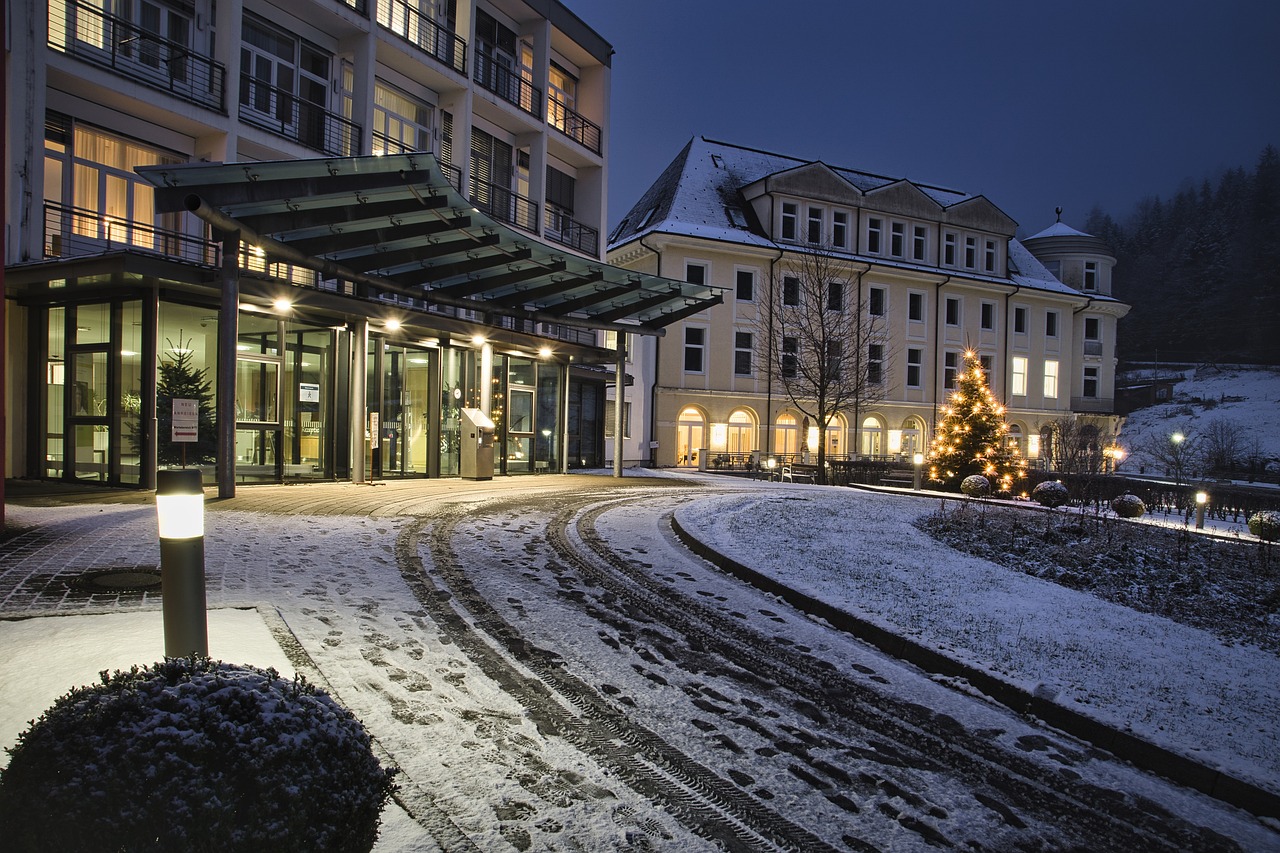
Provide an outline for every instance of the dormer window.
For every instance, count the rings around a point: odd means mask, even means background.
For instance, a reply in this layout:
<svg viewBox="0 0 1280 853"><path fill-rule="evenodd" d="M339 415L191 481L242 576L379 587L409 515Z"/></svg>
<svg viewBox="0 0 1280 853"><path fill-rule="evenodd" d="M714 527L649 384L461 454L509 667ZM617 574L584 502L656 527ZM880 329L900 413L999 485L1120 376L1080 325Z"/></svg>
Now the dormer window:
<svg viewBox="0 0 1280 853"><path fill-rule="evenodd" d="M964 266L969 269L976 269L976 246L977 242L975 237L971 236L965 236L965 261Z"/></svg>
<svg viewBox="0 0 1280 853"><path fill-rule="evenodd" d="M991 273L996 272L997 266L997 243L993 240L986 240L984 247L984 268L986 272Z"/></svg>
<svg viewBox="0 0 1280 853"><path fill-rule="evenodd" d="M835 248L848 249L848 213L844 211L833 211L833 224L832 241Z"/></svg>
<svg viewBox="0 0 1280 853"><path fill-rule="evenodd" d="M948 232L944 234L943 243L943 266L956 266L957 236L955 233Z"/></svg>
<svg viewBox="0 0 1280 853"><path fill-rule="evenodd" d="M913 229L912 256L912 260L922 262L926 260L927 256L927 239L928 231L926 227L921 225L916 225Z"/></svg>
<svg viewBox="0 0 1280 853"><path fill-rule="evenodd" d="M824 218L822 208L809 206L807 216L807 229L806 242L813 244L821 244L823 239L823 222Z"/></svg>
<svg viewBox="0 0 1280 853"><path fill-rule="evenodd" d="M905 254L905 224L900 222L893 222L891 225L891 235L890 254L896 258L902 258Z"/></svg>
<svg viewBox="0 0 1280 853"><path fill-rule="evenodd" d="M783 202L781 209L781 232L780 239L788 241L794 241L797 239L798 227L798 205L793 202Z"/></svg>
<svg viewBox="0 0 1280 853"><path fill-rule="evenodd" d="M867 244L866 249L869 254L880 254L882 250L882 230L883 226L881 218L876 217L868 217Z"/></svg>

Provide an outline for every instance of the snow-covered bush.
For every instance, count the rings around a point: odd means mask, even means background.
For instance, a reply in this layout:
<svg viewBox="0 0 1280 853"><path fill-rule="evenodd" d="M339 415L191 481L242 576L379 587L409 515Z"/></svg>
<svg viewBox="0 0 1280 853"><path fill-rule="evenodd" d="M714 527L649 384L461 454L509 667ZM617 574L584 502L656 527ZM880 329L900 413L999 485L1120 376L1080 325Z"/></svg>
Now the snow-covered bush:
<svg viewBox="0 0 1280 853"><path fill-rule="evenodd" d="M1038 484L1032 491L1031 496L1033 500L1046 507L1052 508L1065 505L1069 498L1068 491L1065 485L1058 481L1046 481Z"/></svg>
<svg viewBox="0 0 1280 853"><path fill-rule="evenodd" d="M1280 538L1280 511L1272 510L1263 510L1257 512L1248 519L1247 523L1249 531L1254 535L1266 541L1274 541Z"/></svg>
<svg viewBox="0 0 1280 853"><path fill-rule="evenodd" d="M0 772L0 826L6 827L6 850L160 851L201 849L227 851L370 851L377 837L380 812L394 787L390 771L381 768L362 724L348 711L301 678L286 682L276 672L193 657L102 675L102 683L74 689L54 703L11 747L9 767Z"/></svg>
<svg viewBox="0 0 1280 853"><path fill-rule="evenodd" d="M991 489L990 483L984 475L975 474L965 477L961 484L961 489L962 493L970 497L983 497L989 494Z"/></svg>
<svg viewBox="0 0 1280 853"><path fill-rule="evenodd" d="M1112 500L1110 506L1117 516L1124 518L1140 518L1146 511L1145 503L1138 497L1130 493L1125 493Z"/></svg>

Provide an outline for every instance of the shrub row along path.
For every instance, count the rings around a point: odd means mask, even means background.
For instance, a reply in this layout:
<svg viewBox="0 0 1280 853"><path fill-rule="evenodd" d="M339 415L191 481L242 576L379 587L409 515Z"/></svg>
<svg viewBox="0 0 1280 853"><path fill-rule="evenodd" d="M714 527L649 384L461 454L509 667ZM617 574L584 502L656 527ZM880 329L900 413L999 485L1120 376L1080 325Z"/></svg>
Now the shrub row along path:
<svg viewBox="0 0 1280 853"><path fill-rule="evenodd" d="M268 572L210 546L210 604L265 603L278 612L325 684L369 726L385 755L401 769L399 802L442 850L504 849L733 850L1237 850L1241 845L1215 828L1241 820L1225 807L1136 770L1007 710L947 687L712 567L683 548L671 531L670 514L701 491L662 481L549 476L523 490L465 487L424 497L403 487L323 495L331 487L252 491L214 508L215 538L277 548Z"/></svg>

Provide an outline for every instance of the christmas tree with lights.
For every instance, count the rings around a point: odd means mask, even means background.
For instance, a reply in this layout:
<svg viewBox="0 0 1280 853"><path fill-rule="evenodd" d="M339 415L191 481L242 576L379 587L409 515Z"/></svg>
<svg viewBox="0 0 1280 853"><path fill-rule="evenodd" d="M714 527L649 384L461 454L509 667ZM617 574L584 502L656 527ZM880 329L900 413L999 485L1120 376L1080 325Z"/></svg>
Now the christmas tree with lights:
<svg viewBox="0 0 1280 853"><path fill-rule="evenodd" d="M954 391L943 410L943 418L938 424L929 456L931 480L952 485L975 473L988 478L993 491L1010 492L1015 480L1026 476L1025 462L1009 434L1009 427L1004 418L1005 410L987 386L984 372L976 353L969 351L964 353L964 368L957 377Z"/></svg>

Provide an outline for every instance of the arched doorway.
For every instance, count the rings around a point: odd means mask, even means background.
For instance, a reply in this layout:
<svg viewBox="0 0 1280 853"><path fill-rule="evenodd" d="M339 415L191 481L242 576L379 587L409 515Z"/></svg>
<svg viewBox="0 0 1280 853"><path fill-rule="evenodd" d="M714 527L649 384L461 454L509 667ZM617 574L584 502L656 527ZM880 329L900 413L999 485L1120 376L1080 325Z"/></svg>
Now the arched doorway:
<svg viewBox="0 0 1280 853"><path fill-rule="evenodd" d="M869 416L863 420L861 432L861 455L868 457L879 457L884 451L884 426L876 416Z"/></svg>
<svg viewBox="0 0 1280 853"><path fill-rule="evenodd" d="M825 433L825 444L824 451L828 458L838 457L843 453L848 453L844 438L847 428L847 423L842 415L836 414L829 420Z"/></svg>
<svg viewBox="0 0 1280 853"><path fill-rule="evenodd" d="M799 430L796 417L790 413L782 413L777 417L775 431L774 452L779 455L794 455L799 453Z"/></svg>
<svg viewBox="0 0 1280 853"><path fill-rule="evenodd" d="M729 453L749 453L755 449L755 421L750 412L741 408L731 413L727 425L726 448Z"/></svg>
<svg viewBox="0 0 1280 853"><path fill-rule="evenodd" d="M902 423L901 451L902 457L907 460L911 460L916 452L923 453L927 452L927 443L925 439L925 427L923 422L919 417L909 416Z"/></svg>
<svg viewBox="0 0 1280 853"><path fill-rule="evenodd" d="M677 425L677 451L676 464L683 467L694 467L698 466L699 452L705 445L705 418L697 408L691 406L683 409L680 413Z"/></svg>

